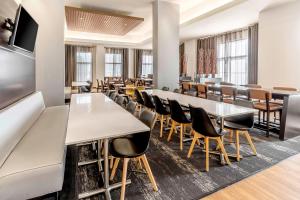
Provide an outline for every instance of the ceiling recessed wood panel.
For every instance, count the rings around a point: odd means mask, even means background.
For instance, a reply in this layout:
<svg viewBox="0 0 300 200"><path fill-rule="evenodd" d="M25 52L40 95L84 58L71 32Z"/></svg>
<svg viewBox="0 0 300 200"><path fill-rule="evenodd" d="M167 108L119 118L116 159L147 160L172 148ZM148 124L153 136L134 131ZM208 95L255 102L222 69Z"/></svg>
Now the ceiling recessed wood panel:
<svg viewBox="0 0 300 200"><path fill-rule="evenodd" d="M71 7L66 6L65 11L66 19L68 30L73 31L86 32L106 34L119 35L125 35L134 28L144 21L144 19L136 17L121 15L93 10Z"/></svg>

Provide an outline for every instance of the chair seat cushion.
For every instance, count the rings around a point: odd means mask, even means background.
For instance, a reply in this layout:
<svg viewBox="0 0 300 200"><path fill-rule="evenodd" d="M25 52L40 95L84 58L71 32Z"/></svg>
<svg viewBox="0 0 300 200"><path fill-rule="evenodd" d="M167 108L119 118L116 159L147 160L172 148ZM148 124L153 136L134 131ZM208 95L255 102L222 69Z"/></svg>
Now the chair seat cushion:
<svg viewBox="0 0 300 200"><path fill-rule="evenodd" d="M234 123L235 122L224 121L224 127L234 130L248 130L249 128L240 124Z"/></svg>
<svg viewBox="0 0 300 200"><path fill-rule="evenodd" d="M257 109L265 111L267 111L267 107L266 103L258 102L259 103L254 103L254 108ZM269 103L270 111L277 111L282 109L282 106L278 104L274 103Z"/></svg>
<svg viewBox="0 0 300 200"><path fill-rule="evenodd" d="M206 94L204 93L200 93L199 92L198 97L202 98L206 98Z"/></svg>
<svg viewBox="0 0 300 200"><path fill-rule="evenodd" d="M120 158L128 158L137 157L144 154L144 148L142 148L134 142L134 138L133 136L130 136L126 137L113 139L110 143L110 152L112 156Z"/></svg>
<svg viewBox="0 0 300 200"><path fill-rule="evenodd" d="M230 98L227 98L223 99L224 104L225 103L232 104L234 103L234 100Z"/></svg>
<svg viewBox="0 0 300 200"><path fill-rule="evenodd" d="M58 106L56 107L46 108L34 124L16 146L4 163L0 170L0 193L1 199L28 199L61 190L64 178L65 150L65 141L68 116L68 106Z"/></svg>

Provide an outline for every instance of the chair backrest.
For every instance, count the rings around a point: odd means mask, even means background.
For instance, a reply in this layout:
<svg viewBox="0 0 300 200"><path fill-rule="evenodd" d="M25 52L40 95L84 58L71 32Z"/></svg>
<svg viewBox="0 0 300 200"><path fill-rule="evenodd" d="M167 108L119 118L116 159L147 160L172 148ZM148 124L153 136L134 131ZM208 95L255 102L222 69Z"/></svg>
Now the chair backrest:
<svg viewBox="0 0 300 200"><path fill-rule="evenodd" d="M105 89L104 82L105 81L101 80L101 88L103 92Z"/></svg>
<svg viewBox="0 0 300 200"><path fill-rule="evenodd" d="M136 100L139 104L144 105L144 100L139 91L140 90L135 89L134 92L134 94L136 98Z"/></svg>
<svg viewBox="0 0 300 200"><path fill-rule="evenodd" d="M203 108L197 108L190 105L190 107L189 105L191 115L192 123L192 127L195 131L204 136L213 137L219 137L220 135L216 130L211 121L210 118L206 112Z"/></svg>
<svg viewBox="0 0 300 200"><path fill-rule="evenodd" d="M163 114L167 112L166 109L161 100L158 96L154 95L153 94L153 98L155 105L155 111L159 114Z"/></svg>
<svg viewBox="0 0 300 200"><path fill-rule="evenodd" d="M247 85L242 85L242 86L250 88L262 88L262 86L261 85L253 84L245 84Z"/></svg>
<svg viewBox="0 0 300 200"><path fill-rule="evenodd" d="M118 95L115 102L118 104L123 107L124 105L125 107L125 98L123 96L119 95Z"/></svg>
<svg viewBox="0 0 300 200"><path fill-rule="evenodd" d="M200 93L205 93L206 95L207 91L207 85L203 84L197 84L196 89L197 87L197 92Z"/></svg>
<svg viewBox="0 0 300 200"><path fill-rule="evenodd" d="M114 102L115 100L118 95L118 93L116 92L112 92L110 96L110 97Z"/></svg>
<svg viewBox="0 0 300 200"><path fill-rule="evenodd" d="M151 96L148 95L148 93L143 91L142 94L144 101L144 106L145 106L150 109L155 109L155 106Z"/></svg>
<svg viewBox="0 0 300 200"><path fill-rule="evenodd" d="M190 83L188 82L183 82L182 85L182 90L185 91L186 91L190 89Z"/></svg>
<svg viewBox="0 0 300 200"><path fill-rule="evenodd" d="M257 89L249 89L249 98L253 100L263 100L268 102L271 98L272 96L270 92L265 90Z"/></svg>
<svg viewBox="0 0 300 200"><path fill-rule="evenodd" d="M153 112L149 110L144 109L140 114L139 119L152 130L154 126L155 122L155 112Z"/></svg>
<svg viewBox="0 0 300 200"><path fill-rule="evenodd" d="M222 101L222 99L220 95L212 94L207 94L207 99L210 100L220 102Z"/></svg>
<svg viewBox="0 0 300 200"><path fill-rule="evenodd" d="M100 86L99 80L97 79L96 78L97 84L97 88L101 87Z"/></svg>
<svg viewBox="0 0 300 200"><path fill-rule="evenodd" d="M145 90L145 86L143 85L139 86L137 86L137 88L140 92L141 91Z"/></svg>
<svg viewBox="0 0 300 200"><path fill-rule="evenodd" d="M126 110L132 114L134 115L136 111L137 103L132 101L128 101L130 102L126 105Z"/></svg>
<svg viewBox="0 0 300 200"><path fill-rule="evenodd" d="M177 88L172 91L175 93L181 93L181 90Z"/></svg>
<svg viewBox="0 0 300 200"><path fill-rule="evenodd" d="M3 164L11 152L39 117L42 112L44 111L45 107L43 97L41 92L37 92L31 95L0 111L0 137L1 135L0 142L0 169Z"/></svg>
<svg viewBox="0 0 300 200"><path fill-rule="evenodd" d="M234 99L235 99L237 91L237 89L233 87L227 86L222 86L221 89L221 93L222 97L230 96L231 97Z"/></svg>
<svg viewBox="0 0 300 200"><path fill-rule="evenodd" d="M164 86L163 88L162 86L162 90L165 91L169 91L169 87Z"/></svg>
<svg viewBox="0 0 300 200"><path fill-rule="evenodd" d="M273 87L274 90L279 90L292 91L297 91L297 88L289 87Z"/></svg>
<svg viewBox="0 0 300 200"><path fill-rule="evenodd" d="M171 115L171 119L179 123L183 122L184 121L188 121L184 112L182 108L178 102L179 101L173 100L168 99L169 104L170 108Z"/></svg>

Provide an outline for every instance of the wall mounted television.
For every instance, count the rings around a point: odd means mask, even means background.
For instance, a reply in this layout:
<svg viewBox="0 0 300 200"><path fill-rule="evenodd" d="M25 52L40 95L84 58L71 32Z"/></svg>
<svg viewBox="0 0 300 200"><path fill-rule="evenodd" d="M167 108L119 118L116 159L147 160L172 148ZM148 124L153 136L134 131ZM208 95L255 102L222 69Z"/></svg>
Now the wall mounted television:
<svg viewBox="0 0 300 200"><path fill-rule="evenodd" d="M11 36L9 44L14 47L22 49L26 51L33 52L34 50L37 35L38 29L38 24L24 8L21 4L17 11L14 28Z"/></svg>

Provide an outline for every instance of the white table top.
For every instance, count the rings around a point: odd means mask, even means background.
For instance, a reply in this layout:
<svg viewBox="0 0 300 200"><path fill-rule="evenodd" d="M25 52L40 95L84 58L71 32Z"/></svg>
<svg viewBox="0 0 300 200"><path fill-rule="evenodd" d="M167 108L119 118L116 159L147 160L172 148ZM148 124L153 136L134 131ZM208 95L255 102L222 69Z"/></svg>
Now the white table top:
<svg viewBox="0 0 300 200"><path fill-rule="evenodd" d="M209 100L191 96L181 94L168 91L156 90L146 90L149 94L156 95L160 98L166 100L168 99L173 100L177 100L181 105L188 106L190 104L195 107L201 107L205 109L207 113L208 113L217 117L222 117L222 118L244 114L251 113L255 113L258 111L257 110L226 103Z"/></svg>
<svg viewBox="0 0 300 200"><path fill-rule="evenodd" d="M123 136L139 132L150 131L149 127L144 124L123 108L114 102L103 94L99 93L86 93L82 94L72 94L70 109L66 140L65 144L68 145L81 143L85 142L94 141L106 138L111 138Z"/></svg>
<svg viewBox="0 0 300 200"><path fill-rule="evenodd" d="M86 82L72 82L72 86L75 87L85 86L89 86L90 85Z"/></svg>

